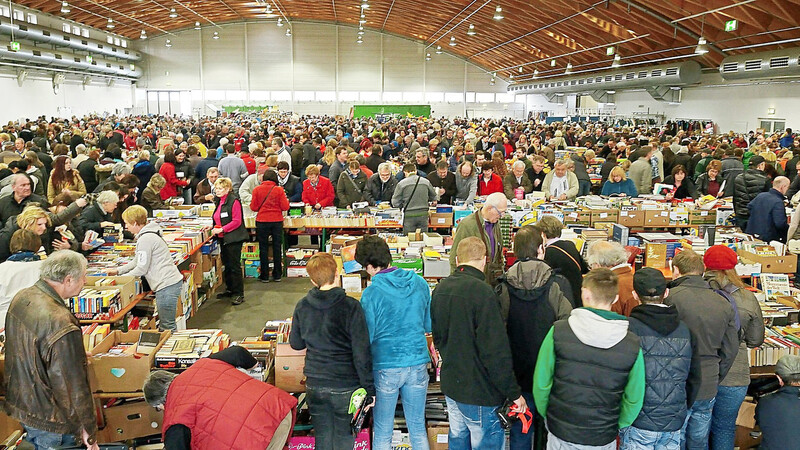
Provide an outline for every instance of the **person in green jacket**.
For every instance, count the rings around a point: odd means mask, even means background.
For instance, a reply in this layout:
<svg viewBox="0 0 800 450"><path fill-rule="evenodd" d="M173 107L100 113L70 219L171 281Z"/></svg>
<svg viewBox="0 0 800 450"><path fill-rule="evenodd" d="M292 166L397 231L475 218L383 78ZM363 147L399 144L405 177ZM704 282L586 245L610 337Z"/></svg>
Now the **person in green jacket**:
<svg viewBox="0 0 800 450"><path fill-rule="evenodd" d="M504 273L504 263L502 238L498 221L506 213L507 205L507 200L503 192L498 192L488 195L482 208L462 219L457 228L454 236L452 248L457 248L460 241L468 237L477 237L483 241L487 249L488 259L484 271L486 281L493 286L497 283L497 278ZM451 251L449 259L451 275L457 267L456 258L456 252Z"/></svg>
<svg viewBox="0 0 800 450"><path fill-rule="evenodd" d="M537 411L545 418L549 432L548 448L594 448L604 450L615 450L619 429L630 426L636 419L643 405L645 390L645 366L639 338L628 329L629 323L624 316L611 312L611 306L618 298L618 277L608 268L596 268L584 276L581 293L584 307L572 310L569 319L556 321L546 336L538 353L533 382L533 395Z"/></svg>

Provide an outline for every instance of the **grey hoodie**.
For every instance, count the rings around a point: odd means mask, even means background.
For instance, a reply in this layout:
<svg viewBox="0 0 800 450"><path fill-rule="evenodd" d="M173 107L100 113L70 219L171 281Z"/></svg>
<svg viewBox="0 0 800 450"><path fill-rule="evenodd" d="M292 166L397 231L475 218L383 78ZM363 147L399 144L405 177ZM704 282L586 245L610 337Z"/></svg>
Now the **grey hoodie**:
<svg viewBox="0 0 800 450"><path fill-rule="evenodd" d="M119 275L144 276L154 292L182 281L183 277L179 271L169 251L167 244L162 237L161 227L155 222L149 222L136 234L136 247L134 260L119 269Z"/></svg>
<svg viewBox="0 0 800 450"><path fill-rule="evenodd" d="M548 264L540 260L517 261L504 275L508 285L515 289L515 295L524 300L531 300L541 297L543 289L549 289L547 301L556 313L556 320L569 318L572 307L567 296L571 288L567 279L553 271ZM507 318L510 306L510 300L508 290L501 283L496 290L504 322ZM553 282L550 286L545 286L551 277L554 277Z"/></svg>

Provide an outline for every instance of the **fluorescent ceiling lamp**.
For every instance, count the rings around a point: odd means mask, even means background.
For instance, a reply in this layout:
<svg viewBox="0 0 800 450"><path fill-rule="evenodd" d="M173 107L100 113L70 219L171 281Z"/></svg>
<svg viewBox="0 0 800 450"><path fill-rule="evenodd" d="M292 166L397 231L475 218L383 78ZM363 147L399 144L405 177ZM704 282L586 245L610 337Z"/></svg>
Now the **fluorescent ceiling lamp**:
<svg viewBox="0 0 800 450"><path fill-rule="evenodd" d="M613 61L611 66L612 68L616 68L620 66L621 64L621 56L618 54L614 56Z"/></svg>
<svg viewBox="0 0 800 450"><path fill-rule="evenodd" d="M694 52L695 54L700 55L708 53L709 51L706 39L704 37L700 37L697 45Z"/></svg>
<svg viewBox="0 0 800 450"><path fill-rule="evenodd" d="M494 12L493 19L496 20L500 20L504 18L504 17L501 6L499 5L497 5L495 9L495 14Z"/></svg>
<svg viewBox="0 0 800 450"><path fill-rule="evenodd" d="M60 12L63 14L69 14L71 11L71 9L68 3L69 2L63 1L62 4Z"/></svg>
<svg viewBox="0 0 800 450"><path fill-rule="evenodd" d="M175 8L171 8L170 10L169 17L172 18L177 18L178 16L178 15Z"/></svg>
<svg viewBox="0 0 800 450"><path fill-rule="evenodd" d="M476 35L476 32L474 24L470 24L468 30L466 34L470 36L472 36Z"/></svg>
<svg viewBox="0 0 800 450"><path fill-rule="evenodd" d="M437 45L436 48L435 53L437 54L441 54L443 53L442 49L440 45Z"/></svg>

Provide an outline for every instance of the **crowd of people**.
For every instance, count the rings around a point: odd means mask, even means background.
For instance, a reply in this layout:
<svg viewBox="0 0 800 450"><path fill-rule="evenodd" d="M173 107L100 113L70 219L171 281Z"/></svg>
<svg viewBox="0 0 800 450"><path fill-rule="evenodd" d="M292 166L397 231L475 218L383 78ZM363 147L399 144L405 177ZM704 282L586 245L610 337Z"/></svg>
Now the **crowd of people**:
<svg viewBox="0 0 800 450"><path fill-rule="evenodd" d="M733 195L737 225L763 239L795 238L800 217L786 218L783 200L800 190L800 143L788 129L783 135L687 134L670 124L657 128L612 129L602 124L544 124L515 120L395 119L382 123L369 119L272 115L185 120L167 117L41 119L4 126L0 138L0 264L0 303L5 304L7 348L6 381L11 382L5 409L24 424L31 440L65 445L74 434L90 445L97 425L88 419L86 387L76 381L67 390L38 395L46 381L27 382L43 357L64 358L54 378L85 374L85 354L74 354L79 329L61 301L77 293L92 246L85 234L123 228L136 242L136 259L111 273L143 275L156 293L161 329L171 329L181 280L157 223L146 220L153 210L184 204L214 203L213 234L220 239L226 290L219 295L237 305L245 301L240 245L249 238L244 218L254 217L262 258L260 282L281 282L280 257L269 274L268 248L281 255L283 215L294 201L316 211L332 206L355 209L384 202L404 212L403 231L427 230L429 205L483 201L457 228L450 257L451 274L431 292L420 276L392 266L387 242L369 235L357 244L356 259L373 279L359 304L339 287L336 263L329 253L317 253L306 266L314 288L296 306L289 344L306 352L307 397L319 448L345 449L354 445L346 406L353 391L361 386L374 401L374 448L390 448L396 400L401 396L413 448L429 448L424 426L429 350L423 334L430 331L442 358L441 379L450 420L449 448L502 448L504 434L494 411L505 404L514 409L536 411L532 429L526 434L518 423L511 431L511 448L616 448L618 436L623 448L733 449L736 415L750 381L746 350L762 344L765 326L755 299L733 270L737 255L726 246L712 246L702 257L686 249L675 256L670 283L657 271L643 269L633 272L625 249L613 242L594 242L585 259L570 241L561 239L563 223L550 216L517 231L512 246L518 262L506 269L499 223L510 202L538 190L550 201L570 200L592 192L633 197L657 191L671 201L693 200L702 195ZM766 440L777 446L798 440L794 428L775 426L774 402L759 407ZM781 366L783 408L800 384L800 364L789 358ZM161 374L146 393L151 404L171 410L168 386L180 379ZM210 437L172 415L169 434L176 442ZM225 354L214 370L249 366L247 357ZM600 186L592 186L588 168L603 157ZM45 312L62 328L35 328ZM568 146L585 146L585 153L556 158ZM49 344L43 355L27 342L38 339ZM275 427L287 414L284 401ZM23 270L28 278L8 281Z"/></svg>

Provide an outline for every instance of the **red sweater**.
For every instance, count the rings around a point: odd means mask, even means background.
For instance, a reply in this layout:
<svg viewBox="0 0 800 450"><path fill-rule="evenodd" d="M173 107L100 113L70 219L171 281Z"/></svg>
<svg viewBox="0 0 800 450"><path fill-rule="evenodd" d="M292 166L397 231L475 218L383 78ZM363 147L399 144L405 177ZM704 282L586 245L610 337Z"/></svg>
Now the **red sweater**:
<svg viewBox="0 0 800 450"><path fill-rule="evenodd" d="M158 172L166 179L166 184L160 192L161 199L164 200L178 195L176 186L187 187L189 183L188 181L177 178L174 164L166 162L164 162Z"/></svg>
<svg viewBox="0 0 800 450"><path fill-rule="evenodd" d="M499 175L492 173L491 179L487 182L482 174L479 176L478 183L477 195L482 196L486 196L493 193L498 192L504 193L503 183Z"/></svg>
<svg viewBox="0 0 800 450"><path fill-rule="evenodd" d="M256 162L251 156L247 156L247 157L243 156L241 159L244 161L249 174L253 175L256 171Z"/></svg>
<svg viewBox="0 0 800 450"><path fill-rule="evenodd" d="M303 186L302 201L307 204L314 206L318 203L323 207L332 206L335 196L334 190L332 184L328 178L320 176L316 186L312 186L310 180L307 179L303 181Z"/></svg>
<svg viewBox="0 0 800 450"><path fill-rule="evenodd" d="M289 202L283 188L270 181L265 181L253 190L250 209L257 212L256 222L283 222L283 211L289 211Z"/></svg>

